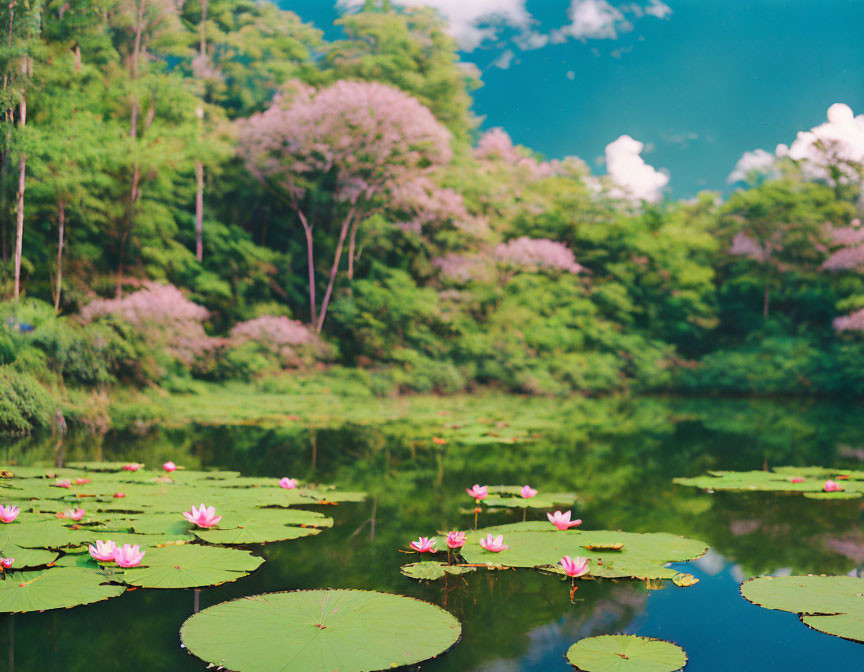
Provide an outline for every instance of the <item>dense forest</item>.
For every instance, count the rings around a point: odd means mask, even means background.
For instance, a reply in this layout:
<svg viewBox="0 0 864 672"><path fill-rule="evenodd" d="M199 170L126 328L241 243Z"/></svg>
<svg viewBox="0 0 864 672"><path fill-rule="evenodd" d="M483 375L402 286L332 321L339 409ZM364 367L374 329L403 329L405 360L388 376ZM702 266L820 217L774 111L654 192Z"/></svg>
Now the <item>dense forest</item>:
<svg viewBox="0 0 864 672"><path fill-rule="evenodd" d="M0 166L0 427L18 431L49 424L71 389L102 396L119 385L182 392L201 381L256 380L271 373L326 372L359 380L377 395L410 392L453 393L484 386L537 395L677 390L746 394L860 395L864 390L864 277L864 228L860 228L862 168L829 143L816 140L806 158L780 157L766 170L746 172L728 194L705 192L690 200L648 198L592 171L580 158L550 160L513 143L504 129L483 130L472 112L471 92L483 84L477 71L463 63L440 18L429 9L394 9L380 0L339 20L344 38L329 42L292 12L255 0L15 0L0 6L0 62L3 110Z"/></svg>

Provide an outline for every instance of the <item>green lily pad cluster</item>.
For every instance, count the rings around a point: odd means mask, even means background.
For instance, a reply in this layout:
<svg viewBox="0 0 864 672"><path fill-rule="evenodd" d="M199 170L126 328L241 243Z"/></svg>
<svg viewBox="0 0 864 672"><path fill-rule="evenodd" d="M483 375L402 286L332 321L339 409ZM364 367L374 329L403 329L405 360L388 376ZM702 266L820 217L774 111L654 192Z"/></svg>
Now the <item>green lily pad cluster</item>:
<svg viewBox="0 0 864 672"><path fill-rule="evenodd" d="M371 672L416 664L437 656L452 647L461 637L461 624L450 613L434 605L407 597L385 593L355 590L312 590L257 595L219 604L204 610L188 619L181 628L181 639L191 653L214 666L242 672L270 672L274 670L302 670L306 672Z"/></svg>
<svg viewBox="0 0 864 672"><path fill-rule="evenodd" d="M814 499L856 499L864 495L864 471L849 470L843 471L827 469L820 467L778 467L771 471L709 471L706 475L692 478L677 478L673 481L678 484L708 490L776 492L798 494ZM830 492L825 492L825 483L830 480L836 482L840 489Z"/></svg>
<svg viewBox="0 0 864 672"><path fill-rule="evenodd" d="M809 627L828 634L855 641L864 642L864 579L846 576L790 576L786 577L761 577L750 580L741 585L741 594L745 599L764 608L785 611L798 614L801 621Z"/></svg>
<svg viewBox="0 0 864 672"><path fill-rule="evenodd" d="M480 529L467 534L466 544L458 551L467 565L515 568L531 568L564 574L558 563L563 556L584 557L590 560L589 576L599 578L628 578L646 580L674 579L679 574L677 570L667 567L669 563L683 562L699 558L709 549L704 542L665 533L631 533L605 530L585 531L574 529L562 531L545 522L522 522ZM443 577L447 570L434 568L440 563L422 562L402 567L402 573L411 578L430 580ZM494 537L503 534L503 542L508 548L499 552L490 552L480 546L479 541L490 534Z"/></svg>
<svg viewBox="0 0 864 672"><path fill-rule="evenodd" d="M333 524L332 519L316 511L294 508L299 505L317 505L364 499L363 493L340 492L329 486L283 489L276 478L242 478L239 473L180 470L167 474L143 468L125 471L123 463L74 463L64 468L0 466L0 504L20 506L21 514L11 523L0 523L0 557L15 559L0 585L0 613L66 608L121 595L128 586L151 588L189 588L211 586L235 580L255 571L265 560L249 551L231 547L294 539L316 534ZM146 553L141 565L124 570L110 563L97 564L87 547L99 540L139 546ZM186 520L181 513L203 503L215 507L222 518L215 527L200 528ZM84 516L76 521L65 513L74 509L84 509Z"/></svg>
<svg viewBox="0 0 864 672"><path fill-rule="evenodd" d="M632 635L604 635L582 639L573 645L566 654L567 660L578 670L585 672L675 672L685 667L688 657L681 647L673 643L657 639Z"/></svg>
<svg viewBox="0 0 864 672"><path fill-rule="evenodd" d="M523 509L531 508L550 509L557 507L570 507L576 499L576 494L567 492L561 493L554 493L538 492L534 497L526 498L521 495L522 486L512 486L503 485L499 486L488 486L489 495L483 502L487 507L494 508L499 507Z"/></svg>

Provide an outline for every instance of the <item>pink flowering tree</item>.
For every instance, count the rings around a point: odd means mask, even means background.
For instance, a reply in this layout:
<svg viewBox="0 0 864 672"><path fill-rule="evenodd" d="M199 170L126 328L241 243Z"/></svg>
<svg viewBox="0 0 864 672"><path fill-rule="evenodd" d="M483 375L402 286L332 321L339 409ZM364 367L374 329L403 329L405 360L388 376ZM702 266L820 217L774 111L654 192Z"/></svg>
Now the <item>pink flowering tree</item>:
<svg viewBox="0 0 864 672"><path fill-rule="evenodd" d="M850 222L850 226L836 227L830 225L826 227L832 251L823 265L824 269L837 272L850 271L859 273L864 271L864 229L861 225L861 220L857 218ZM837 331L864 331L864 310L859 310L849 315L836 318L832 324Z"/></svg>
<svg viewBox="0 0 864 672"><path fill-rule="evenodd" d="M303 360L302 354L322 354L322 344L315 333L307 325L284 316L275 316L265 315L257 318L236 324L230 331L230 344L236 346L251 342L256 344L285 363L299 365Z"/></svg>
<svg viewBox="0 0 864 672"><path fill-rule="evenodd" d="M573 252L565 245L559 242L546 239L535 239L527 237L521 237L498 245L494 250L493 255L500 262L508 265L531 269L544 268L555 269L574 274L578 274L586 269L577 263Z"/></svg>
<svg viewBox="0 0 864 672"><path fill-rule="evenodd" d="M241 123L240 152L251 172L290 204L302 225L306 240L310 307L313 325L318 333L322 329L346 242L349 238L349 268L353 271L357 226L370 214L387 203L395 191L425 176L451 160L450 134L420 102L395 88L379 83L340 81L318 91L297 83L291 92L278 97L267 111L253 116ZM328 201L330 216L317 221L333 221L338 229L336 247L324 296L319 309L315 296L314 205L323 199Z"/></svg>

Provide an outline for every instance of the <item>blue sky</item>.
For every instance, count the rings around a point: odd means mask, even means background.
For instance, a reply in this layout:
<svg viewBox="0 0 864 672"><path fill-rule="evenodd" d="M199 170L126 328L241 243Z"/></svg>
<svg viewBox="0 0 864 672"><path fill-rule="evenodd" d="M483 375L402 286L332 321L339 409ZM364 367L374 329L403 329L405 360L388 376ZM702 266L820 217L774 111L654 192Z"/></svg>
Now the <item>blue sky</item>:
<svg viewBox="0 0 864 672"><path fill-rule="evenodd" d="M848 104L857 114L864 112L864 42L857 27L864 26L864 3L847 0L732 0L460 0L428 0L453 18L452 30L466 48L461 57L481 68L484 87L475 92L475 112L484 118L484 127L503 126L514 139L553 158L576 154L602 174L604 147L624 133L646 144L645 161L670 173L670 191L674 197L689 197L701 189L722 189L741 154L759 148L773 151L778 143L792 143L797 133L824 122L827 108L836 101ZM334 0L279 0L281 4L336 38L332 23L339 14Z"/></svg>

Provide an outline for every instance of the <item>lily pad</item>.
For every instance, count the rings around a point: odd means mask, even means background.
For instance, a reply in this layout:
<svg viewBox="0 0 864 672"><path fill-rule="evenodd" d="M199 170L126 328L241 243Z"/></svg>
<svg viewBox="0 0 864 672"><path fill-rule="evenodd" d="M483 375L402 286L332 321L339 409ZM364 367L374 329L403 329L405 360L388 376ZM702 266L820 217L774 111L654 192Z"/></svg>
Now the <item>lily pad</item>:
<svg viewBox="0 0 864 672"><path fill-rule="evenodd" d="M419 562L404 565L400 568L400 572L407 577L419 580L437 580L442 578L447 575L459 575L476 571L476 567L461 566L435 562Z"/></svg>
<svg viewBox="0 0 864 672"><path fill-rule="evenodd" d="M36 572L15 572L9 575L5 581L0 581L0 613L11 613L37 611L72 607L96 602L118 596L125 591L125 586L106 583L106 578L97 571L78 567L59 567Z"/></svg>
<svg viewBox="0 0 864 672"><path fill-rule="evenodd" d="M526 508L533 508L548 509L565 506L569 508L577 498L575 493L550 493L540 492L532 498L525 498L521 496L522 486L488 486L489 495L483 502L487 507Z"/></svg>
<svg viewBox="0 0 864 672"><path fill-rule="evenodd" d="M204 610L188 619L181 628L181 639L190 652L211 664L240 672L271 672L275 670L302 670L306 672L371 672L414 664L435 657L453 646L461 636L461 626L453 616L437 606L406 597L384 593L352 590L314 590L257 595L219 604Z"/></svg>
<svg viewBox="0 0 864 672"><path fill-rule="evenodd" d="M864 579L846 576L791 576L787 577L761 577L750 580L741 585L742 596L749 601L765 608L796 613L804 624L816 630L847 639L864 642Z"/></svg>
<svg viewBox="0 0 864 672"><path fill-rule="evenodd" d="M689 561L703 556L709 547L703 542L665 533L632 533L609 531L556 530L550 523L528 522L487 528L469 533L461 554L468 564L490 563L519 568L554 567L563 556L586 556L591 562L590 574L594 577L611 578L671 579L679 572L664 565L669 563ZM489 552L479 546L479 540L488 534L503 535L505 544L511 548L497 553Z"/></svg>
<svg viewBox="0 0 864 672"><path fill-rule="evenodd" d="M567 652L567 659L575 668L584 672L675 672L683 668L687 662L687 655L681 647L673 643L651 638L631 635L605 635L583 639L573 645Z"/></svg>
<svg viewBox="0 0 864 672"><path fill-rule="evenodd" d="M217 585L241 578L258 568L265 560L247 551L199 545L185 544L146 549L146 554L141 566L126 570L123 579L126 584L150 588L187 588Z"/></svg>
<svg viewBox="0 0 864 672"><path fill-rule="evenodd" d="M819 467L779 467L772 471L747 471L743 472L725 471L711 471L707 475L693 478L674 478L676 484L714 491L743 491L776 492L802 494L809 498L822 499L852 499L864 496L864 480L857 479L857 474L862 472L845 472L841 470L830 470ZM831 492L823 491L826 480L837 480L839 477L843 490ZM854 479L840 478L851 474L856 475ZM792 482L799 479L804 479L800 482Z"/></svg>

